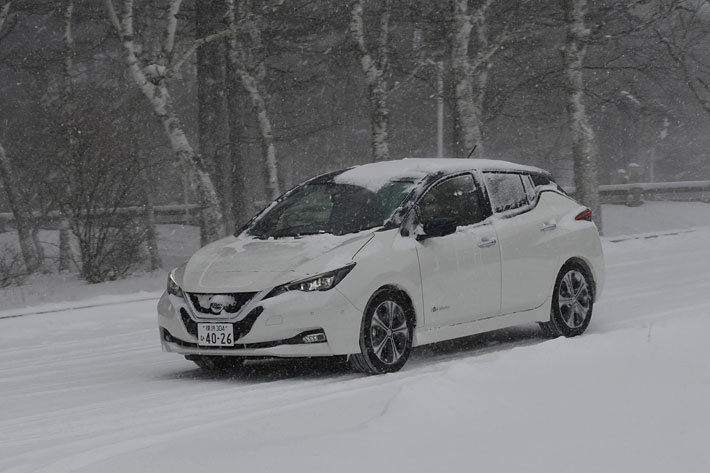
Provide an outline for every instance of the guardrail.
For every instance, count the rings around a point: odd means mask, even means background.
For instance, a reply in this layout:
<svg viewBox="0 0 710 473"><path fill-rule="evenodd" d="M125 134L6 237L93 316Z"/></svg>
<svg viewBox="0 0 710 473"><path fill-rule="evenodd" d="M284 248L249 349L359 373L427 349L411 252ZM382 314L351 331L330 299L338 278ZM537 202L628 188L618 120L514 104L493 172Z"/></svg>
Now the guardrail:
<svg viewBox="0 0 710 473"><path fill-rule="evenodd" d="M620 204L639 205L646 200L696 201L710 203L710 181L681 181L677 182L639 183L631 183L607 185L600 185L599 190L601 202L607 204ZM565 191L574 197L575 187L564 187Z"/></svg>
<svg viewBox="0 0 710 473"><path fill-rule="evenodd" d="M163 224L173 223L176 224L197 224L197 217L200 207L196 204L176 204L172 205L166 205L154 206L154 211L156 223ZM63 218L60 212L56 211L52 211L42 216L41 227L47 229L53 229L58 228ZM128 214L137 216L144 214L144 208L139 206L130 206L116 209L116 213L124 215ZM0 215L0 232L6 231L6 227L14 222L14 215L9 212L2 212Z"/></svg>

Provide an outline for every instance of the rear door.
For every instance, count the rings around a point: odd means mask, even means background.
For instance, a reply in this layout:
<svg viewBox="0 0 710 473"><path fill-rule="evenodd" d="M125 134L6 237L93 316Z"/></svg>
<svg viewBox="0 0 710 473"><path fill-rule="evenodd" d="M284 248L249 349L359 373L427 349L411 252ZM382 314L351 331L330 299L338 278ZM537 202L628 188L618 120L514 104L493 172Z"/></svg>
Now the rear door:
<svg viewBox="0 0 710 473"><path fill-rule="evenodd" d="M483 223L484 219L490 215L490 211L483 197L483 191L470 173L443 179L425 193L417 207L419 222L424 223L435 218L454 218L457 222L457 231L450 235L425 239L416 245L420 266L426 327L438 327L457 324L498 315L500 306L500 254L494 227L489 223Z"/></svg>
<svg viewBox="0 0 710 473"><path fill-rule="evenodd" d="M548 296L558 268L558 252L555 247L559 232L557 228L558 218L556 210L543 196L548 192L537 193L529 175L524 173L486 172L484 176L493 210L501 218L493 219L500 246L502 274L501 293L501 313L506 314L535 308L541 305Z"/></svg>

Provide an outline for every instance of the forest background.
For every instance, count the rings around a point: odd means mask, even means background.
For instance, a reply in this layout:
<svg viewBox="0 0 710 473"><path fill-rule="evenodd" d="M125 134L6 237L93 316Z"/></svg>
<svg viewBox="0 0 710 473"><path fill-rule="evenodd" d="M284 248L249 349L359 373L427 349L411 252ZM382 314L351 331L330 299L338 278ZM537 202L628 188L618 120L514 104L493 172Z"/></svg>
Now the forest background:
<svg viewBox="0 0 710 473"><path fill-rule="evenodd" d="M710 179L710 5L705 1L656 0L618 1L551 0L341 1L311 0L0 0L0 212L10 212L19 248L4 247L0 256L0 284L15 284L30 272L78 269L84 280L95 282L122 277L149 261L149 270L161 267L153 209L156 205L197 204L202 244L233 232L254 213L285 190L316 174L377 160L441 156L502 159L550 169L561 185L574 186L577 198L593 209L600 225L598 184L624 182L626 169L637 169L639 179L652 182ZM38 236L40 228L59 228L57 260L48 259Z"/></svg>

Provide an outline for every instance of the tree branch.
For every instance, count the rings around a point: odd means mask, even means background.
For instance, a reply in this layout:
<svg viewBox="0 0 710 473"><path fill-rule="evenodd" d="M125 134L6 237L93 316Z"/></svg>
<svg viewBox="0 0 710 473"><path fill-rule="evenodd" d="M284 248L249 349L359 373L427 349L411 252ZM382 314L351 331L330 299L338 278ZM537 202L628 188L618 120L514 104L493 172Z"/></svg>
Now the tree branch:
<svg viewBox="0 0 710 473"><path fill-rule="evenodd" d="M495 42L485 51L477 55L475 64L473 64L471 69L473 73L486 64L487 64L490 59L502 46L509 37L509 30L507 25L503 32L501 32Z"/></svg>
<svg viewBox="0 0 710 473"><path fill-rule="evenodd" d="M362 2L359 0L353 3L351 10L351 20L350 25L351 33L360 53L361 56L371 56L365 43L363 21L362 17L363 13L363 9Z"/></svg>
<svg viewBox="0 0 710 473"><path fill-rule="evenodd" d="M166 71L166 77L170 77L174 75L191 55L195 53L198 48L208 43L227 37L232 33L232 29L229 28L207 36L206 37L195 40L185 53L178 59L170 64Z"/></svg>
<svg viewBox="0 0 710 473"><path fill-rule="evenodd" d="M177 16L181 6L182 0L171 0L168 8L167 25L163 47L163 54L167 64L170 64L174 51L176 31L177 29L178 20Z"/></svg>
<svg viewBox="0 0 710 473"><path fill-rule="evenodd" d="M117 14L112 0L105 0L105 4L110 23L111 23L117 35L120 37L122 36L121 23Z"/></svg>
<svg viewBox="0 0 710 473"><path fill-rule="evenodd" d="M133 0L124 0L123 4L124 8L123 16L122 21L122 26L124 38L123 37L124 41L129 40L133 46L135 40L134 36L133 21Z"/></svg>
<svg viewBox="0 0 710 473"><path fill-rule="evenodd" d="M389 53L388 49L389 41L391 6L391 0L384 0L383 10L380 19L380 32L378 40L378 68L384 73L388 67L389 59Z"/></svg>
<svg viewBox="0 0 710 473"><path fill-rule="evenodd" d="M0 30L1 30L4 24L4 23L9 15L10 9L12 2L12 0L10 0L0 8Z"/></svg>

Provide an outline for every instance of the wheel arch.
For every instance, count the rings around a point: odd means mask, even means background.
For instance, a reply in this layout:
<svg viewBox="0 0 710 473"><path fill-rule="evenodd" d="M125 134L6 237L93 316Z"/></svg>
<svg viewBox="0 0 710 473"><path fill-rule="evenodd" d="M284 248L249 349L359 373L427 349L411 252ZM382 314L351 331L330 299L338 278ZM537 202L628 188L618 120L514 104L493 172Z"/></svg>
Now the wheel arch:
<svg viewBox="0 0 710 473"><path fill-rule="evenodd" d="M597 285L595 275L590 262L586 259L580 256L573 256L575 257L568 258L562 266L561 265L560 272L565 266L572 265L576 265L580 267L586 274L586 276L590 279L592 292L592 300L596 303L597 293Z"/></svg>
<svg viewBox="0 0 710 473"><path fill-rule="evenodd" d="M386 284L381 286L373 292L374 293L370 296L364 310L368 310L374 298L380 294L386 292L399 294L407 305L408 310L406 314L411 321L414 329L418 326L418 315L412 299L408 292L403 288L395 284Z"/></svg>

